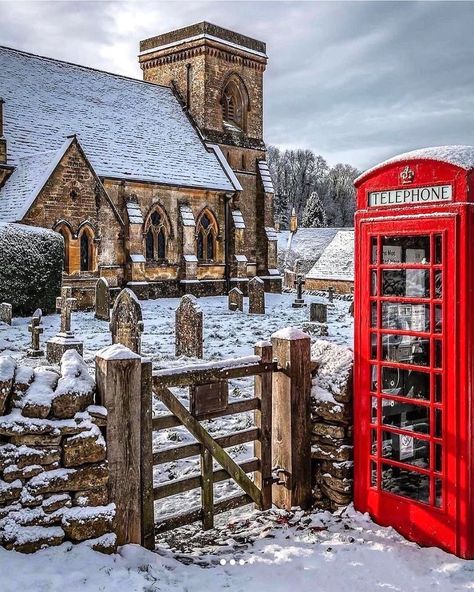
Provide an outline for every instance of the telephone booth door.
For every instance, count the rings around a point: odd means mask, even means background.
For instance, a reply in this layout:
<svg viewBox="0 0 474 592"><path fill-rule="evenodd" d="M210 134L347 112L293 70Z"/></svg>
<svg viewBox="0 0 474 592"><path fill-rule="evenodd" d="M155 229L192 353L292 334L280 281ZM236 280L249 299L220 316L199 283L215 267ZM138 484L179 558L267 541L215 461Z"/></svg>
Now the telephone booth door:
<svg viewBox="0 0 474 592"><path fill-rule="evenodd" d="M358 509L368 511L379 523L393 526L406 537L426 545L440 545L452 550L455 546L456 502L454 489L456 466L456 407L454 318L455 304L455 219L448 215L428 218L401 220L397 218L360 221L357 280L358 284L356 345L359 388L355 400L355 501Z"/></svg>

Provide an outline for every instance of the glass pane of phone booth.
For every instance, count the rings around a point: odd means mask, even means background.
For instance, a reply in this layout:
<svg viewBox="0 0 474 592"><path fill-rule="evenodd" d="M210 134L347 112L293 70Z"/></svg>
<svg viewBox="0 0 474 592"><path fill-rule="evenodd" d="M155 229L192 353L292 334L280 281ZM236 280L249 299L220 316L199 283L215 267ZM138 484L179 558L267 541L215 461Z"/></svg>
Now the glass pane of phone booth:
<svg viewBox="0 0 474 592"><path fill-rule="evenodd" d="M372 235L370 242L370 329L371 383L371 486L385 492L438 507L443 504L443 397L442 393L443 341L443 235L438 232L406 236Z"/></svg>

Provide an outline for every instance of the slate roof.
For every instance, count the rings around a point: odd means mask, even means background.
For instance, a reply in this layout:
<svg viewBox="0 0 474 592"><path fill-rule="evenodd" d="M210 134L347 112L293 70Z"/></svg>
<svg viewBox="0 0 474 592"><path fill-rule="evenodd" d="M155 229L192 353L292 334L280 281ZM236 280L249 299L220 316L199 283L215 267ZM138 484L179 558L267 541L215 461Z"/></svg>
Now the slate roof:
<svg viewBox="0 0 474 592"><path fill-rule="evenodd" d="M67 136L76 134L97 175L102 177L132 179L173 185L230 191L235 189L214 153L207 150L170 88L30 54L0 46L0 93L4 100L4 134L6 138L9 164L18 164L22 158L60 148Z"/></svg>
<svg viewBox="0 0 474 592"><path fill-rule="evenodd" d="M24 156L18 159L16 168L0 192L0 219L4 222L13 222L21 220L28 210L56 167L73 140L72 137L55 150L37 153L30 156Z"/></svg>
<svg viewBox="0 0 474 592"><path fill-rule="evenodd" d="M350 229L338 231L334 238L326 248L316 263L306 276L308 279L312 278L316 279L354 281L354 230Z"/></svg>
<svg viewBox="0 0 474 592"><path fill-rule="evenodd" d="M449 145L447 146L428 147L400 154L382 162L368 169L355 179L355 183L359 183L369 175L375 171L387 165L407 160L425 159L448 163L464 169L469 170L474 168L474 146L464 145Z"/></svg>
<svg viewBox="0 0 474 592"><path fill-rule="evenodd" d="M287 230L278 232L278 259L280 270L287 269L293 270L295 262L298 258L298 272L305 274L310 270L340 229L336 228L311 228L299 227L296 233L291 233Z"/></svg>

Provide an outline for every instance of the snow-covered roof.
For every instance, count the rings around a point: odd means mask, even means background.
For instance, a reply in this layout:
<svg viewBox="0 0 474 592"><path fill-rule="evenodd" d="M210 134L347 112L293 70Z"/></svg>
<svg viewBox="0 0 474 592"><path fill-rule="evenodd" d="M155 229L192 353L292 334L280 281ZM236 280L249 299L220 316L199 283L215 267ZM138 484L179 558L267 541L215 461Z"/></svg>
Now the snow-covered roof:
<svg viewBox="0 0 474 592"><path fill-rule="evenodd" d="M460 145L453 145L449 146L428 147L400 154L389 159L363 172L360 176L355 179L355 183L359 183L367 176L379 169L387 165L407 160L414 160L425 159L448 163L467 170L474 168L474 146Z"/></svg>
<svg viewBox="0 0 474 592"><path fill-rule="evenodd" d="M16 164L24 157L59 149L68 135L76 134L86 154L97 174L102 177L140 180L175 185L230 191L234 188L213 151L208 151L190 122L170 88L18 51L0 46L0 91L4 101L4 134L7 141L9 164Z"/></svg>
<svg viewBox="0 0 474 592"><path fill-rule="evenodd" d="M307 273L313 266L328 245L340 229L336 228L307 228L299 227L296 233L291 233L287 230L278 232L278 258L280 268L293 270L294 263L298 258L298 271L301 273Z"/></svg>
<svg viewBox="0 0 474 592"><path fill-rule="evenodd" d="M274 189L272 180L268 165L266 161L260 160L258 163L258 167L263 186L266 193L274 193Z"/></svg>
<svg viewBox="0 0 474 592"><path fill-rule="evenodd" d="M23 218L46 183L74 138L70 138L65 142L63 142L59 149L42 152L19 158L14 171L0 192L0 220L7 222L19 221Z"/></svg>
<svg viewBox="0 0 474 592"><path fill-rule="evenodd" d="M318 260L306 276L309 279L341 280L348 281L354 281L354 229L339 230L330 243L323 252Z"/></svg>
<svg viewBox="0 0 474 592"><path fill-rule="evenodd" d="M240 183L233 170L230 166L221 149L218 145L214 144L207 144L208 148L214 151L215 154L226 174L233 186L236 191L242 191L243 189Z"/></svg>

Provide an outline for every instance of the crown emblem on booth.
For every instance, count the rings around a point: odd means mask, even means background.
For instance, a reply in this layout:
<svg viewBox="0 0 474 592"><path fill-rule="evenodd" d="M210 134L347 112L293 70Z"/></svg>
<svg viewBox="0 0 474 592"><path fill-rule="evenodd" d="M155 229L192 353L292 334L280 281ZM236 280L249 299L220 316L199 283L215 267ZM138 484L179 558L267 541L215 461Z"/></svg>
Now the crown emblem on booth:
<svg viewBox="0 0 474 592"><path fill-rule="evenodd" d="M412 182L414 180L415 174L413 170L409 168L408 164L401 172L400 175L401 183L404 184L408 184Z"/></svg>

